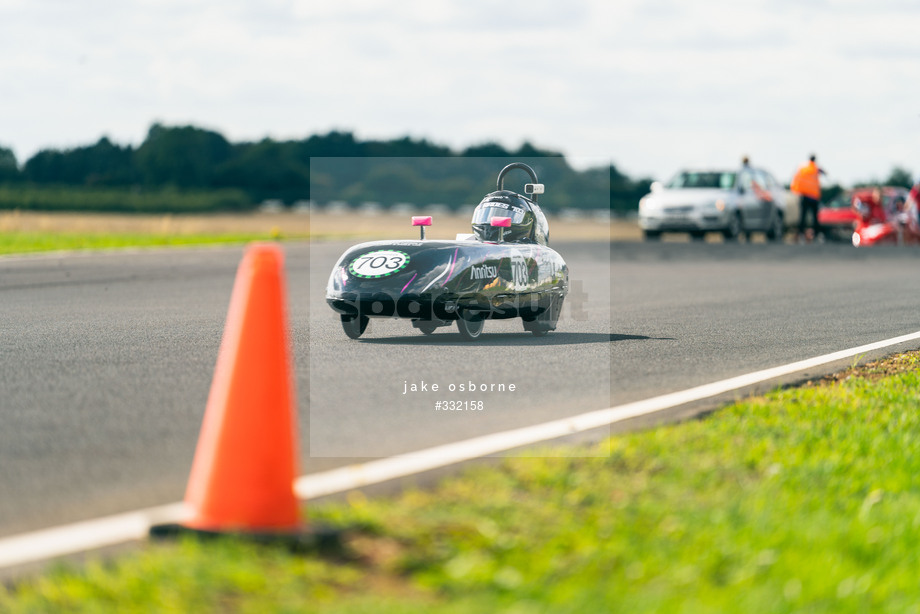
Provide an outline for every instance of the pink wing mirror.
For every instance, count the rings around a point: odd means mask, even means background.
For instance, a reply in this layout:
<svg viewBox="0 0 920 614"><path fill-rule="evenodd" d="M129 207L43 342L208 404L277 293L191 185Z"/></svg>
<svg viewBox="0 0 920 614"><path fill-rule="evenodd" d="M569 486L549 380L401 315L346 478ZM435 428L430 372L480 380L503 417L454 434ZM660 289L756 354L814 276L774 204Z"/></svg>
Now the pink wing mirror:
<svg viewBox="0 0 920 614"><path fill-rule="evenodd" d="M490 221L490 226L500 228L499 233L499 242L503 241L504 229L511 226L511 217L492 217Z"/></svg>
<svg viewBox="0 0 920 614"><path fill-rule="evenodd" d="M425 239L425 226L432 226L432 216L412 216L412 226L420 226L420 239L423 240Z"/></svg>

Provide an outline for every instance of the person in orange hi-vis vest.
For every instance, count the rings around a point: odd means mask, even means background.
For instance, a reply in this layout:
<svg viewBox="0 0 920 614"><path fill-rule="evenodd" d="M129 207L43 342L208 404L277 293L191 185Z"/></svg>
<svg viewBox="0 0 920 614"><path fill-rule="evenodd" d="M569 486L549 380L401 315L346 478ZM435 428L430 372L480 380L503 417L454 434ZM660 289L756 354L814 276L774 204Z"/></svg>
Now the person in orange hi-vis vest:
<svg viewBox="0 0 920 614"><path fill-rule="evenodd" d="M820 231L818 220L818 209L821 193L819 175L826 173L816 165L816 155L811 155L808 162L799 168L794 177L789 189L800 196L800 214L797 240L803 236L809 243ZM809 217L811 218L810 228L805 228L809 225L805 221Z"/></svg>

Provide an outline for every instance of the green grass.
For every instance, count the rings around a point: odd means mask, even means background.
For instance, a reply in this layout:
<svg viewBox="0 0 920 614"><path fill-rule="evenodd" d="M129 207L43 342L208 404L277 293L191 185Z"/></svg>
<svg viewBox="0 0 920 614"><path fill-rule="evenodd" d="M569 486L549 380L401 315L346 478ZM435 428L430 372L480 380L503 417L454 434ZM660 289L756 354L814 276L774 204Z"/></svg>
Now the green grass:
<svg viewBox="0 0 920 614"><path fill-rule="evenodd" d="M227 540L156 545L107 563L98 561L84 567L64 567L0 592L0 611L9 612L498 612L519 613L542 612L744 612L920 612L920 357L912 354L847 378L740 402L700 420L612 438L581 457L516 458L468 471L433 488L375 501L354 493L345 504L310 505L311 520L348 528L348 557L293 556L282 550Z"/></svg>
<svg viewBox="0 0 920 614"><path fill-rule="evenodd" d="M277 234L208 234L182 235L156 234L99 234L10 232L0 234L0 255L40 252L45 251L111 249L134 247L151 247L238 243L260 240L274 240L280 238Z"/></svg>

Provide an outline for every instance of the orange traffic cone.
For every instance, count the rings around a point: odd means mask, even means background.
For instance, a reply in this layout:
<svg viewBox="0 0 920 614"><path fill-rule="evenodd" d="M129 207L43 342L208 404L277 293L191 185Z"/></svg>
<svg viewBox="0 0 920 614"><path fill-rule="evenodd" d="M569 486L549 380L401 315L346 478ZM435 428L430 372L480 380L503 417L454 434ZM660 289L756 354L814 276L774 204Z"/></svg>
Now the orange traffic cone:
<svg viewBox="0 0 920 614"><path fill-rule="evenodd" d="M164 525L151 529L151 535L159 537L190 531L207 534L233 533L246 535L293 536L301 531L302 524L293 485L297 473L296 412L286 313L282 250L276 244L253 244L246 251L237 273L211 389L184 500L192 515L180 525Z"/></svg>
<svg viewBox="0 0 920 614"><path fill-rule="evenodd" d="M295 412L283 275L283 253L276 244L254 244L248 248L238 269L208 402L184 500L194 515L184 523L186 527L204 530L296 531L300 524L298 503L292 487L296 472Z"/></svg>

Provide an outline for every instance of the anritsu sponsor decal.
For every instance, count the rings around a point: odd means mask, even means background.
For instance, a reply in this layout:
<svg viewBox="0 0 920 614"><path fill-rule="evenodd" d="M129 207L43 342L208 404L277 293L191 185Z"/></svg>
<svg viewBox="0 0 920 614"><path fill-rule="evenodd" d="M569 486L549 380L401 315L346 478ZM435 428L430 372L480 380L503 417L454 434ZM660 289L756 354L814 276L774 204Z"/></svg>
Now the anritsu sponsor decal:
<svg viewBox="0 0 920 614"><path fill-rule="evenodd" d="M497 267L492 265L471 266L471 275L472 279L489 279L497 277Z"/></svg>

